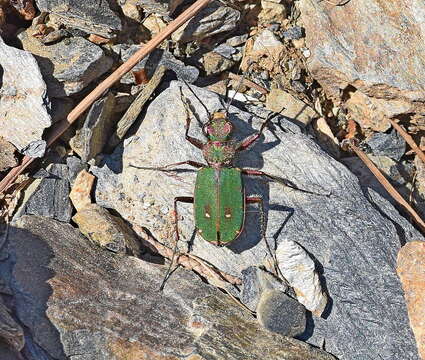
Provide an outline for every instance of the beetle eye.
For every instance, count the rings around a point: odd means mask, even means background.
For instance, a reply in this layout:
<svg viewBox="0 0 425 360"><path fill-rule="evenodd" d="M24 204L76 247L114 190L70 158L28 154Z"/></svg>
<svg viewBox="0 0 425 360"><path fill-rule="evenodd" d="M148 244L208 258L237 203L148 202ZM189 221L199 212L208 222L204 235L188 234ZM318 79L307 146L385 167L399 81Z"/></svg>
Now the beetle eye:
<svg viewBox="0 0 425 360"><path fill-rule="evenodd" d="M205 137L208 137L208 129L209 123L207 123L203 125L202 130L203 133Z"/></svg>

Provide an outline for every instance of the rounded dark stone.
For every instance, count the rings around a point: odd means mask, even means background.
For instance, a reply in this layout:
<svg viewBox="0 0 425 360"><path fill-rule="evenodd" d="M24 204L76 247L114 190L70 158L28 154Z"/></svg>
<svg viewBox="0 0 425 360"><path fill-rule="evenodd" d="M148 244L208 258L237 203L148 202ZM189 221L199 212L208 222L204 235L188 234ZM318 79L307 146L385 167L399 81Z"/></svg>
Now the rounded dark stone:
<svg viewBox="0 0 425 360"><path fill-rule="evenodd" d="M306 324L306 312L304 306L294 299L282 292L277 290L270 290L263 293L257 307L257 316L260 323L263 327L273 332L292 337L296 336L304 332Z"/></svg>

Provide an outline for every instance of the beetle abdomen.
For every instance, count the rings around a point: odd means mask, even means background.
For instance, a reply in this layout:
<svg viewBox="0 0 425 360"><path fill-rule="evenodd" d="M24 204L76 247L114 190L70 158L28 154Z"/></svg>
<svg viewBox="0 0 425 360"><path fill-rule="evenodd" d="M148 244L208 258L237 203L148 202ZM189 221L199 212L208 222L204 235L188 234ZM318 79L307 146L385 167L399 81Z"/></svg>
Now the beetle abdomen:
<svg viewBox="0 0 425 360"><path fill-rule="evenodd" d="M230 242L236 238L242 230L244 219L244 192L242 182L241 172L237 169L233 168L203 168L198 171L196 180L194 209L195 217L195 225L203 238L207 241L220 245L224 245Z"/></svg>

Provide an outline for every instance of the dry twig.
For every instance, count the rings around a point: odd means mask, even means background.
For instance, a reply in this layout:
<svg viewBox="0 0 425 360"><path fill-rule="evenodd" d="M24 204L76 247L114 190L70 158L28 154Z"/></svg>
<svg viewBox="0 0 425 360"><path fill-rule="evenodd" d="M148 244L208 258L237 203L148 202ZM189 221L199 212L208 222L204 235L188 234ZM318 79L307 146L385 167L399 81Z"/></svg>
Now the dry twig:
<svg viewBox="0 0 425 360"><path fill-rule="evenodd" d="M269 94L268 93L267 89L259 85L248 79L244 78L242 82L245 86L252 88L256 90L265 95ZM242 76L229 72L228 74L228 78L239 81L242 79Z"/></svg>
<svg viewBox="0 0 425 360"><path fill-rule="evenodd" d="M357 147L352 140L346 140L343 142L343 146L347 146L356 153L356 154L364 163L393 198L395 200L410 214L416 223L421 229L425 234L425 223L418 214L406 200L402 197L381 172L369 158L366 154Z"/></svg>
<svg viewBox="0 0 425 360"><path fill-rule="evenodd" d="M175 31L187 21L189 20L213 0L198 0L187 9L139 50L102 82L91 92L68 114L67 118L55 126L47 137L46 141L48 147L61 136L70 126L82 114L116 82L123 76L133 68L136 64L150 53ZM7 189L20 173L21 174L28 165L32 163L35 159L25 155L20 165L11 170L0 183L0 193Z"/></svg>
<svg viewBox="0 0 425 360"><path fill-rule="evenodd" d="M235 285L240 285L241 281L239 278L222 272L212 266L196 256L187 254L177 254L175 258L175 263L195 272L206 278L210 278L212 277L217 281L223 282L224 280L229 283ZM173 256L173 250L162 244L149 235L141 226L134 224L132 225L137 234L142 237L143 240L148 243L149 248L166 258L171 259Z"/></svg>

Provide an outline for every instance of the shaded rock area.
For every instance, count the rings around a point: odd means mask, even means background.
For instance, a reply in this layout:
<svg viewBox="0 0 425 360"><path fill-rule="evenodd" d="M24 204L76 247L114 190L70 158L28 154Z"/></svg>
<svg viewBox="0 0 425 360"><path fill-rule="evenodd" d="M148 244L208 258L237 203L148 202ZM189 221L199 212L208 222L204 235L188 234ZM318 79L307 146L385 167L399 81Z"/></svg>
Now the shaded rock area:
<svg viewBox="0 0 425 360"><path fill-rule="evenodd" d="M324 279L331 303L330 311L324 317L311 319L303 339L317 346L326 343L326 349L342 359L389 359L400 358L417 360L418 356L412 332L409 327L401 285L395 273L396 256L402 242L421 236L390 204L371 191L367 201L356 179L345 167L328 156L310 139L301 133L299 128L282 118L275 118L260 142L238 157L236 166L258 168L273 175L287 179L298 188L308 190L314 194L286 188L280 184L246 177L247 194L260 194L264 198L267 220L267 240L271 250L286 239L295 239L315 259L319 273ZM127 221L146 227L155 237L172 248L174 244L173 237L172 208L174 196L192 196L195 172L189 166L180 166L181 170L172 173L137 169L141 166L160 166L187 160L203 161L201 152L184 140L185 111L178 87L183 87L183 93L197 116L205 122L206 116L205 110L183 83L174 82L153 101L136 135L130 138L98 167L90 168L97 177L96 202L104 207L116 209ZM194 233L192 209L190 205L183 205L179 207L180 248L204 259L222 271L237 276L248 266L270 266L272 259L267 247L260 235L257 208L248 209L245 230L237 240L227 247L220 248L208 243ZM256 110L262 118L231 106L228 114L236 130L236 140L252 134L259 128L267 113ZM217 96L200 88L193 88L211 113L223 107ZM190 115L192 119L190 136L202 137L195 115Z"/></svg>
<svg viewBox="0 0 425 360"><path fill-rule="evenodd" d="M367 127L380 131L387 130L391 126L384 118L408 114L413 117L423 115L425 108L425 94L423 85L425 81L423 68L425 64L424 28L420 24L424 22L425 4L419 1L382 2L378 1L349 1L343 6L335 6L329 2L316 2L308 0L300 0L299 7L306 35L306 43L312 54L307 63L312 74L329 96L338 101L342 91L349 90L351 98L347 106L352 119Z"/></svg>
<svg viewBox="0 0 425 360"><path fill-rule="evenodd" d="M35 142L40 141L44 130L51 125L50 104L46 86L34 56L29 52L20 50L5 44L0 37L0 72L1 76L0 103L0 116L1 136L6 140L13 144L21 153L26 154L25 150ZM44 148L42 150L31 155L39 157L44 155Z"/></svg>
<svg viewBox="0 0 425 360"><path fill-rule="evenodd" d="M85 87L92 81L110 69L113 63L112 59L104 54L101 48L81 37L73 37L57 43L48 46L44 45L31 34L31 30L27 30L19 35L19 37L25 50L29 51L35 55L43 76L47 83L49 95L53 97L61 97L77 93Z"/></svg>
<svg viewBox="0 0 425 360"><path fill-rule="evenodd" d="M158 291L159 281L165 274L165 267L132 257L118 256L91 246L72 226L44 218L32 216L26 216L19 219L10 230L8 252L15 262L6 278L14 287L17 312L20 319L32 333L34 337L26 343L27 358L32 360L51 357L57 359L73 358L84 359L155 359L256 359L260 358L298 360L332 360L332 356L301 342L263 330L249 313L245 312L230 299L213 287L203 283L192 273L180 269L171 277L162 293ZM45 356L35 357L37 351Z"/></svg>
<svg viewBox="0 0 425 360"><path fill-rule="evenodd" d="M111 10L108 0L93 1L51 0L35 0L40 11L49 13L50 21L68 26L68 27L78 29L90 34L91 33L109 38L121 31L122 27L121 21L117 14Z"/></svg>

